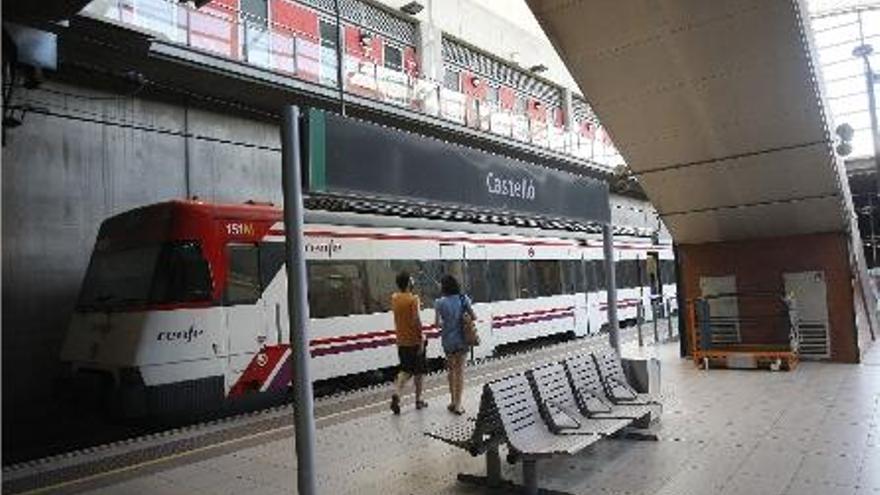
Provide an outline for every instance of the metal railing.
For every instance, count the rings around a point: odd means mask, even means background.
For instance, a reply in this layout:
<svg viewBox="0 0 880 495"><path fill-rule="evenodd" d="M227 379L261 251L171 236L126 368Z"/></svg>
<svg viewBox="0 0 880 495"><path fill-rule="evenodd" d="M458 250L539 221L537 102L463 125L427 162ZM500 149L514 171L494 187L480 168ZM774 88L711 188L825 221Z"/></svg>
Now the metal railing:
<svg viewBox="0 0 880 495"><path fill-rule="evenodd" d="M189 5L169 0L95 0L85 10L94 16L136 27L165 40L329 87L338 87L337 52L335 43L324 42L291 26L265 21L215 3L196 9ZM446 88L440 83L403 70L396 70L376 63L370 59L343 54L343 88L346 93L384 102L531 145L592 162L600 166L614 167L624 162L602 128L598 125L589 135L567 130L553 122L548 122L549 116L536 117L524 111L502 108L499 104L471 98L464 93Z"/></svg>

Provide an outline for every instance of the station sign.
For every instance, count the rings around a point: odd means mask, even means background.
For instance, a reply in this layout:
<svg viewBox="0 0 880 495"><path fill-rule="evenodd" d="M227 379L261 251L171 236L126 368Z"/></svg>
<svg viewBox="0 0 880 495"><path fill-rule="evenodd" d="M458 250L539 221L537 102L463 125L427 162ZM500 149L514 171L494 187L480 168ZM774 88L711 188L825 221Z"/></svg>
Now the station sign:
<svg viewBox="0 0 880 495"><path fill-rule="evenodd" d="M442 203L464 208L520 213L604 223L610 223L609 192L605 182L552 169L479 150L330 113L312 109L308 114L306 147L307 173L306 182L310 191L392 198L425 203Z"/></svg>

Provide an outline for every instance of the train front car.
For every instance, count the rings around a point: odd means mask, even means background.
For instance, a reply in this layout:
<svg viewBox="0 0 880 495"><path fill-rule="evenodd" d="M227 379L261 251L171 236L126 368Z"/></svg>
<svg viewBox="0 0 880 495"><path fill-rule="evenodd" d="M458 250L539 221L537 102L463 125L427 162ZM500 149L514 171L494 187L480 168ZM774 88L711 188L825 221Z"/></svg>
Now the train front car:
<svg viewBox="0 0 880 495"><path fill-rule="evenodd" d="M102 223L61 354L62 361L68 364L74 386L73 395L83 401L92 401L115 416L129 417L183 415L221 409L230 390L228 372L239 365L241 342L229 334L229 318L240 319L249 311L230 310L230 306L254 292L249 280L236 279L235 263L248 263L246 259L228 260L228 245L255 246L280 219L280 212L273 208L248 205L220 207L192 201L173 201L140 208L110 218Z"/></svg>

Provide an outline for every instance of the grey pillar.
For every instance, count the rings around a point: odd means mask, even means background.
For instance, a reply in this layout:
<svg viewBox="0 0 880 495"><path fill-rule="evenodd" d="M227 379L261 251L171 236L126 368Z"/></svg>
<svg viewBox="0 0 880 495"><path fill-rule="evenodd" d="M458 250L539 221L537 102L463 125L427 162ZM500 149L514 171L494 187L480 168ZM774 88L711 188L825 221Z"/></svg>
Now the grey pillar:
<svg viewBox="0 0 880 495"><path fill-rule="evenodd" d="M611 224L606 224L602 226L603 232L603 242L606 277L607 307L607 311L609 327L609 343L618 355L620 354L619 343L617 308L617 298L615 273L613 237Z"/></svg>
<svg viewBox="0 0 880 495"><path fill-rule="evenodd" d="M573 131L574 126L573 103L573 98L572 91L566 87L563 91L563 107L564 125L564 129L569 132Z"/></svg>
<svg viewBox="0 0 880 495"><path fill-rule="evenodd" d="M301 165L301 150L299 136L299 109L293 105L283 108L283 123L281 132L282 152L282 181L284 200L284 216L286 243L286 267L288 279L288 307L294 392L295 438L296 444L298 495L312 495L316 494L314 453L315 449L315 430L312 382L310 376L310 356L308 343L309 327L309 318L303 230L304 224Z"/></svg>

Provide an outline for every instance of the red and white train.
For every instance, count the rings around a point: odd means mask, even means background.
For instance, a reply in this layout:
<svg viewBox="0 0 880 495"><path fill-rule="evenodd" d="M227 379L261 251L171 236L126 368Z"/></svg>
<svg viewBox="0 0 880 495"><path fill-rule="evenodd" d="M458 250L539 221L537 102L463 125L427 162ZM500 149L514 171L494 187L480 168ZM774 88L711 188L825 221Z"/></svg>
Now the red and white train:
<svg viewBox="0 0 880 495"><path fill-rule="evenodd" d="M126 416L161 415L222 408L236 399L287 392L291 380L283 227L280 209L271 206L211 204L195 201L171 201L135 209L107 219L102 224L61 355L76 378L100 378L118 411ZM500 345L562 333L580 336L597 333L606 321L602 240L600 234L309 209L305 231L310 298L312 375L317 381L395 366L397 357L389 303L396 273L405 269L414 276L423 304L423 323L434 322L432 306L443 273L456 275L474 299L482 345L475 348L475 357L489 356ZM671 245L654 245L649 237L619 236L614 236L620 320L633 319L640 302L648 309L646 317L652 319L649 300L652 295L675 296ZM429 357L441 356L437 329L429 325Z"/></svg>

